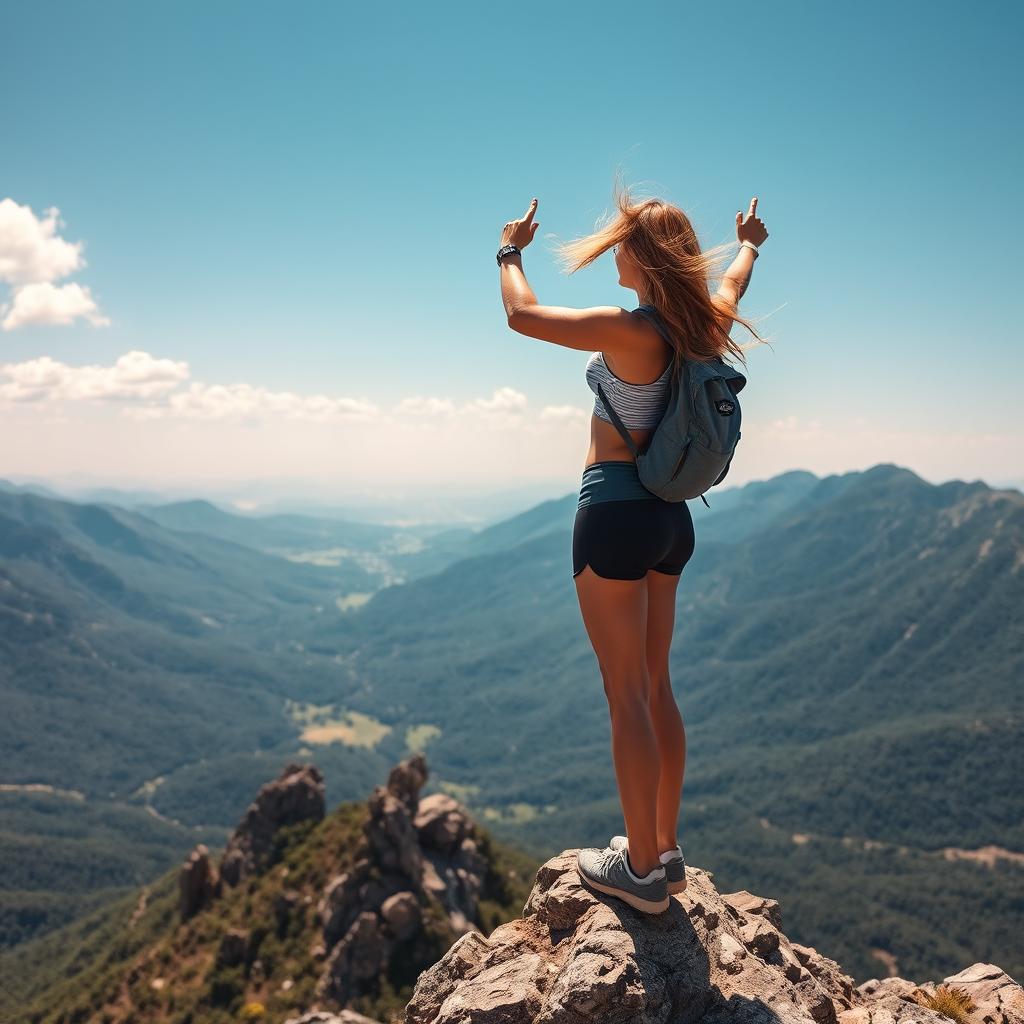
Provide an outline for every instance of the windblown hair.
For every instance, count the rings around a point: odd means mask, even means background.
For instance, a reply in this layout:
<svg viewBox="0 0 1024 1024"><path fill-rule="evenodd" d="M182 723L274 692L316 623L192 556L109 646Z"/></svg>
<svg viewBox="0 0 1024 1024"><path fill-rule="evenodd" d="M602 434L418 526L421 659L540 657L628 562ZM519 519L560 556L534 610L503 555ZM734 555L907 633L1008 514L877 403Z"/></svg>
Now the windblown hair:
<svg viewBox="0 0 1024 1024"><path fill-rule="evenodd" d="M626 187L614 192L618 215L586 237L556 245L554 252L568 274L587 266L617 244L638 268L646 287L642 289L665 322L675 342L675 367L678 371L680 359L703 361L732 354L746 365L745 350L767 342L739 312L710 291L710 283L720 281L726 276L721 264L735 255L739 243L726 243L703 252L694 229L686 213L677 206L656 198L634 200ZM734 322L744 325L758 341L741 346L729 337Z"/></svg>

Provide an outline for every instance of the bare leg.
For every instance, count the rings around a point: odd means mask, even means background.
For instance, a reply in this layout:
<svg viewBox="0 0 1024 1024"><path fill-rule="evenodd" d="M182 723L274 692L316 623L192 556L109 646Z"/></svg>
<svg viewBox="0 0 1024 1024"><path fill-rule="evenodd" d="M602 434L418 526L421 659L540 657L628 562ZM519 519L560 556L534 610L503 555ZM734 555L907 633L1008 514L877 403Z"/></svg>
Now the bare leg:
<svg viewBox="0 0 1024 1024"><path fill-rule="evenodd" d="M649 705L637 692L644 684L643 678L605 678L605 689L610 708L613 755L621 803L628 836L629 861L634 872L641 876L660 865L657 835L657 809L654 797L658 790L660 767L656 738Z"/></svg>
<svg viewBox="0 0 1024 1024"><path fill-rule="evenodd" d="M669 672L669 656L675 620L676 594L681 577L652 571L647 572L648 604L646 658L651 684L651 714L659 751L660 771L657 793L657 842L659 853L675 848L678 841L678 817L685 769L686 747L685 727L672 690Z"/></svg>
<svg viewBox="0 0 1024 1024"><path fill-rule="evenodd" d="M685 769L686 743L684 724L669 681L652 686L651 715L656 736L660 762L660 772L657 787L657 844L660 853L674 848L678 841L678 817Z"/></svg>
<svg viewBox="0 0 1024 1024"><path fill-rule="evenodd" d="M611 718L613 756L621 804L629 841L629 861L635 874L644 875L660 865L657 846L657 792L661 766L649 702L651 685L645 654L648 598L646 580L616 580L601 578L588 566L574 578L585 625L599 662Z"/></svg>

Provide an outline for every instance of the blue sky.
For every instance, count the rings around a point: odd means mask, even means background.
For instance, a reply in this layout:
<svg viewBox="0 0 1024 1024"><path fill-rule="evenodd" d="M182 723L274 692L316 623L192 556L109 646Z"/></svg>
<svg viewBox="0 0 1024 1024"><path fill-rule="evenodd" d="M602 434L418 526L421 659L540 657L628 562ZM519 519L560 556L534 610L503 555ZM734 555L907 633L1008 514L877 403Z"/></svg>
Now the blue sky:
<svg viewBox="0 0 1024 1024"><path fill-rule="evenodd" d="M756 194L769 235L742 308L776 344L750 352L742 447L732 470L737 483L797 467L828 474L893 460L933 480L982 478L994 484L1024 482L1024 418L1016 393L1024 362L1012 300L1020 257L1016 191L1021 175L1020 4L817 4L641 5L635 18L621 5L349 5L337 3L100 4L5 3L5 55L0 67L0 194L39 217L58 207L61 239L81 243L85 265L55 282L87 287L105 323L24 323L0 332L0 384L28 378L41 357L62 387L0 397L0 427L20 444L0 449L0 473L206 489L266 478L318 493L385 490L395 475L487 488L544 483L555 497L576 487L589 440L590 393L582 377L587 355L521 336L506 328L493 258L502 224L539 197L539 233L523 258L540 303L577 306L637 303L618 283L611 255L572 277L559 272L548 236L581 237L611 208L613 175L685 208L706 247L734 238L734 214ZM130 350L178 365L180 390L199 382L202 400L152 412L170 392L82 397L67 382L79 367L110 368ZM279 395L353 400L361 419L280 417ZM248 419L214 406L209 387L242 385L260 393ZM408 416L374 419L406 399ZM0 304L12 302L14 283L0 281Z"/></svg>

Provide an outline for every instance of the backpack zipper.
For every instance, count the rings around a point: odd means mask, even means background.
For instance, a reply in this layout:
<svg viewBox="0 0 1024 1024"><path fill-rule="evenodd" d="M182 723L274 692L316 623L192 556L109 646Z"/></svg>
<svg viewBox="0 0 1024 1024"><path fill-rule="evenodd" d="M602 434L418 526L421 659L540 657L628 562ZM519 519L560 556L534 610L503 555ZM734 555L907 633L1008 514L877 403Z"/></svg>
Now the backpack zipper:
<svg viewBox="0 0 1024 1024"><path fill-rule="evenodd" d="M692 438L689 438L686 443L670 478L670 479L674 480L680 471L686 456L688 449L692 442Z"/></svg>

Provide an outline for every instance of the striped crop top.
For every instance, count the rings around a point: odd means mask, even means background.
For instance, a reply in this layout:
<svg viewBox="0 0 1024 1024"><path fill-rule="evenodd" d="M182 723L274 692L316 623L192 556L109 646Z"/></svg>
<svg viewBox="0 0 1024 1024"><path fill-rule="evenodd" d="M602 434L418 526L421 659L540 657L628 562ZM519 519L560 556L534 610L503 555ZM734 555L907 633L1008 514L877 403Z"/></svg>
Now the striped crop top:
<svg viewBox="0 0 1024 1024"><path fill-rule="evenodd" d="M651 428L658 425L665 411L669 399L672 381L673 360L656 381L642 385L629 383L615 376L607 365L601 352L594 352L586 365L586 380L595 397L593 413L603 420L612 421L597 391L598 382L624 425L630 430Z"/></svg>

